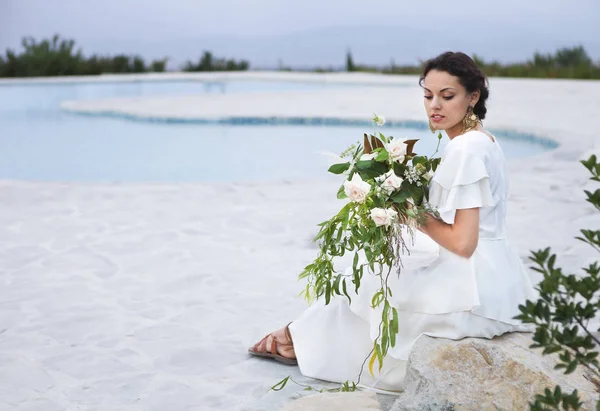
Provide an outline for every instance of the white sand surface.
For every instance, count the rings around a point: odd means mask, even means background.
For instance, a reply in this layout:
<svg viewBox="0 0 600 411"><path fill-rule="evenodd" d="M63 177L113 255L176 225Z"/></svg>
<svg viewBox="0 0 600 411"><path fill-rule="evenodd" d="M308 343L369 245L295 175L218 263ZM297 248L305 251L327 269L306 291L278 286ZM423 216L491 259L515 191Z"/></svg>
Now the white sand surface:
<svg viewBox="0 0 600 411"><path fill-rule="evenodd" d="M297 295L301 288L295 277L318 251L311 242L317 223L326 219L343 204L334 197L339 183L331 180L242 184L89 184L0 181L0 406L0 410L100 410L105 411L162 410L275 410L302 390L290 388L281 393L269 392L269 387L289 374L305 382L296 368L248 357L245 349L269 331L294 319L306 305ZM533 132L560 142L559 149L509 163L512 180L508 230L523 259L531 249L550 246L560 254L559 263L572 270L598 255L574 238L580 228L600 226L598 214L584 200L583 187L593 187L578 160L600 151L600 139L594 127L600 107L600 82L492 79L487 126ZM225 95L216 99L205 96L65 104L68 109L133 114L142 116L177 116L218 118L241 115L264 116L313 116L369 118L374 111L394 119L424 120L420 90L415 86ZM276 73L246 73L236 77L303 81L320 76ZM361 83L382 81L380 76L327 75L319 79ZM414 75L383 80L416 83Z"/></svg>

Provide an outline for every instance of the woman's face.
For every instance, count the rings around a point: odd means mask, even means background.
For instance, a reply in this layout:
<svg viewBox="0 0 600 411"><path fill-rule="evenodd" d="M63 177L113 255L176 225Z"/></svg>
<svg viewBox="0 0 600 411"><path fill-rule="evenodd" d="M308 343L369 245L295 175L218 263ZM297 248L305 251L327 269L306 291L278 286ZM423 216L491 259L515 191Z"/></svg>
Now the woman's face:
<svg viewBox="0 0 600 411"><path fill-rule="evenodd" d="M430 70L424 79L423 83L425 108L432 127L438 130L444 130L451 139L462 131L462 121L466 113L469 106L474 107L479 99L479 92L467 93L466 89L461 85L458 78L444 71Z"/></svg>

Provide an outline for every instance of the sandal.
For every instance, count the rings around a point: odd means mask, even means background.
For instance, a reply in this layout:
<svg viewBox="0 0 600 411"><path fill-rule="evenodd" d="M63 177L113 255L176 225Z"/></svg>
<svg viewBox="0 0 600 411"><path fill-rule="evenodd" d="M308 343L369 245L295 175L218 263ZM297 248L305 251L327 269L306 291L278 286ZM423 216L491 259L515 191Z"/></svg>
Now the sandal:
<svg viewBox="0 0 600 411"><path fill-rule="evenodd" d="M293 348L293 344L288 324L284 330L286 337L289 341L289 343L285 343L279 342L272 332L268 334L251 348L248 349L248 352L253 355L261 357L270 358L287 365L297 365L297 359L283 356L278 353L277 348L278 346L283 348L288 347ZM272 338L270 351L266 351L267 345L267 340L270 336Z"/></svg>

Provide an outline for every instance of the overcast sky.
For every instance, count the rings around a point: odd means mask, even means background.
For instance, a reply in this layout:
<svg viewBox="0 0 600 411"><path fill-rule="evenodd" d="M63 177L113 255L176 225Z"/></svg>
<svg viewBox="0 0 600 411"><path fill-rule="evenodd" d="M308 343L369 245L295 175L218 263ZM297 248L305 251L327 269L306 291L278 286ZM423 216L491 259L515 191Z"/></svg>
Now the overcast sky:
<svg viewBox="0 0 600 411"><path fill-rule="evenodd" d="M506 50L498 50L495 44L482 52L481 47L476 49L490 59L507 59L522 55L523 60L532 56L532 46L539 42L541 49L566 46L577 43L584 45L595 60L600 60L600 0L547 0L543 2L518 0L430 0L426 1L378 0L360 1L350 0L101 0L0 0L0 51L9 47L18 48L22 36L29 35L39 38L48 37L55 33L75 39L85 53L116 53L120 46L127 53L137 46L147 56L153 52L149 45L156 42L161 54L167 48L177 54L178 41L223 36L242 36L246 39L262 36L276 37L295 32L310 32L317 29L359 26L374 27L381 26L403 28L413 33L427 32L427 42L441 41L455 33L460 33L460 39L479 41L488 37L500 38L505 32L512 39L518 39L521 32L526 44L506 44ZM419 43L419 37L397 41ZM319 47L318 37L311 37L315 48Z"/></svg>

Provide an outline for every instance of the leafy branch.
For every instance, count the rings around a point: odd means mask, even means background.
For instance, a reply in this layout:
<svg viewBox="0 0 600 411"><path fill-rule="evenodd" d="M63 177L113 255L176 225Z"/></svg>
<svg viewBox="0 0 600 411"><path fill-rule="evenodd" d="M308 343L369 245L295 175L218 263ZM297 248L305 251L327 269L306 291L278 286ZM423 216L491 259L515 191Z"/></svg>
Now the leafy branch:
<svg viewBox="0 0 600 411"><path fill-rule="evenodd" d="M543 280L538 284L539 298L537 302L529 301L519 307L521 314L515 317L525 323L535 324L536 328L531 348L541 348L544 355L558 353L558 361L554 369L564 369L565 374L573 373L578 366L585 366L596 387L600 386L600 367L597 348L600 344L600 340L593 333L589 326L589 321L595 318L600 308L600 265L598 261L581 268L585 275L566 274L556 265L557 255L551 253L550 247L542 250L533 251L530 260L535 264L531 268L543 275ZM583 405L576 389L571 393L564 393L559 385L553 391L547 388L544 394L538 394L530 405L531 410L578 410ZM600 230L583 229L577 238L600 252ZM600 182L600 166L594 154L588 159L580 162L592 173L591 181ZM600 188L592 192L584 190L588 201L600 212ZM600 410L600 401L595 409Z"/></svg>

